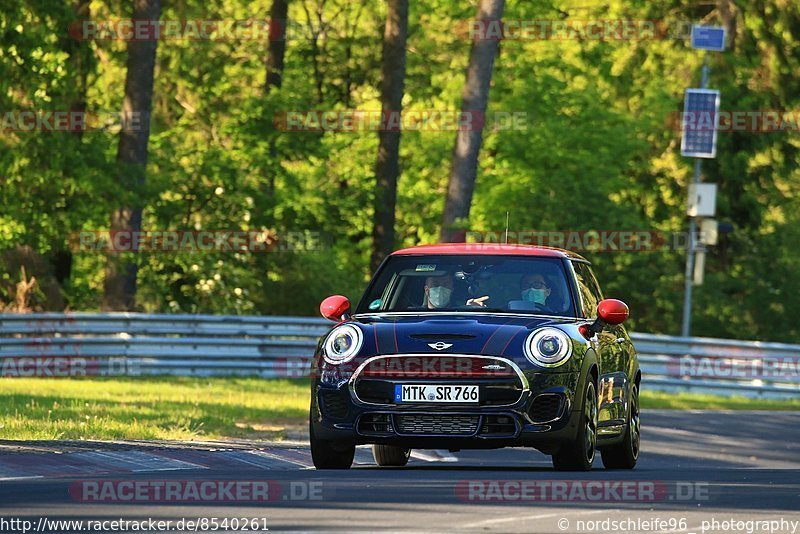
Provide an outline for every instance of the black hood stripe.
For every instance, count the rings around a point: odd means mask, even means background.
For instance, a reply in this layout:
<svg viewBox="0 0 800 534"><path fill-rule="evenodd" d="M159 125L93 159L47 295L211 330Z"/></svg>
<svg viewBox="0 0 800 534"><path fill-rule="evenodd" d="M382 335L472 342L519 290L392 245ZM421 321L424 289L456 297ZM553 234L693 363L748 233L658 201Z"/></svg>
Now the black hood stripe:
<svg viewBox="0 0 800 534"><path fill-rule="evenodd" d="M487 349L491 342L500 331L506 326L515 321L515 318L513 318L496 328L487 339L484 345L481 350L481 354L488 354Z"/></svg>
<svg viewBox="0 0 800 534"><path fill-rule="evenodd" d="M535 320L527 323L516 333L510 337L500 353L500 355L505 355L505 353L508 348L513 340L521 333L525 334L530 326L541 321Z"/></svg>
<svg viewBox="0 0 800 534"><path fill-rule="evenodd" d="M397 325L394 320L391 325L384 323L374 325L374 329L376 341L376 354L390 354L399 352L399 348L396 339L396 329Z"/></svg>

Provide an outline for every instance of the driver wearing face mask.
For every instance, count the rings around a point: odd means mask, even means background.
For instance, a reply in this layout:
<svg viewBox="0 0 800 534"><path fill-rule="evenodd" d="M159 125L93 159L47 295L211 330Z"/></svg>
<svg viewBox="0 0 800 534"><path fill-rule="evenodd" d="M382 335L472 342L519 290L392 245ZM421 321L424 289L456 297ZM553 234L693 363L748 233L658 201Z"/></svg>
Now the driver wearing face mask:
<svg viewBox="0 0 800 534"><path fill-rule="evenodd" d="M532 302L545 307L547 299L551 295L551 290L544 277L540 274L530 274L523 277L520 283L521 298L525 301Z"/></svg>
<svg viewBox="0 0 800 534"><path fill-rule="evenodd" d="M446 308L450 306L451 299L453 291L453 277L449 275L433 277L427 277L424 287L425 297L424 307L431 309ZM467 300L466 305L471 306L486 307L485 301L489 299L488 295L478 298L471 298Z"/></svg>
<svg viewBox="0 0 800 534"><path fill-rule="evenodd" d="M453 289L453 281L452 277L448 275L433 277L427 277L424 288L425 298L424 306L430 309L445 308L449 305Z"/></svg>

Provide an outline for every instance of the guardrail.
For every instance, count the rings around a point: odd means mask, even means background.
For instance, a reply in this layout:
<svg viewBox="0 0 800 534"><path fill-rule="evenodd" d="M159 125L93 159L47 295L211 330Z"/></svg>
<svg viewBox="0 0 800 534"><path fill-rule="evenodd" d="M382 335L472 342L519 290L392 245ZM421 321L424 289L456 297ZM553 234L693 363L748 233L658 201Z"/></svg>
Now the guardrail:
<svg viewBox="0 0 800 534"><path fill-rule="evenodd" d="M197 376L244 375L268 378L304 376L319 338L332 324L322 318L110 313L43 313L39 314L0 314L0 376L173 375ZM670 391L693 391L761 397L795 397L800 395L800 345L692 337L688 338L636 333L631 335L639 354L645 383L648 388Z"/></svg>
<svg viewBox="0 0 800 534"><path fill-rule="evenodd" d="M694 337L680 337L639 333L632 333L631 337L638 353L643 374L649 388L670 391L689 391L753 397L782 398L800 397L800 345L780 343Z"/></svg>

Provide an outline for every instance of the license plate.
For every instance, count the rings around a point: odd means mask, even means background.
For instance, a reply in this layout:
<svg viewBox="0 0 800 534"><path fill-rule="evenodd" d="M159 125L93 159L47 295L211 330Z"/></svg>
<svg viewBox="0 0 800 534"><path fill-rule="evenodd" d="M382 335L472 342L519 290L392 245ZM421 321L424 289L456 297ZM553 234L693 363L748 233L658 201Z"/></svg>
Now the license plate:
<svg viewBox="0 0 800 534"><path fill-rule="evenodd" d="M395 394L394 398L396 403L409 402L440 403L479 403L479 387L475 385L401 385L399 384L395 386Z"/></svg>

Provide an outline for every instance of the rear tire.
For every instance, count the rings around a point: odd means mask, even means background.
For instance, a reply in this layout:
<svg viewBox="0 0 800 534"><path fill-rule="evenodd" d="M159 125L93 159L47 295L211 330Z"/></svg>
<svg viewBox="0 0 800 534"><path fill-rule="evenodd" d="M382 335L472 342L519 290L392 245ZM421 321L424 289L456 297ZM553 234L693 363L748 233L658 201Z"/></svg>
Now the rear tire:
<svg viewBox="0 0 800 534"><path fill-rule="evenodd" d="M608 448L604 448L601 452L602 460L603 465L608 469L633 469L637 462L640 449L640 419L638 391L638 386L634 385L631 392L630 407L625 434L621 442Z"/></svg>
<svg viewBox="0 0 800 534"><path fill-rule="evenodd" d="M355 451L355 445L348 442L333 440L322 440L315 437L313 422L309 421L309 430L310 444L312 459L315 468L319 470L328 469L349 469L353 462Z"/></svg>
<svg viewBox="0 0 800 534"><path fill-rule="evenodd" d="M373 444L372 451L376 464L381 467L402 467L406 465L410 457L411 449L391 445Z"/></svg>
<svg viewBox="0 0 800 534"><path fill-rule="evenodd" d="M595 385L590 374L584 389L582 411L579 430L574 442L564 446L552 456L554 468L560 471L590 471L596 453L598 402Z"/></svg>

